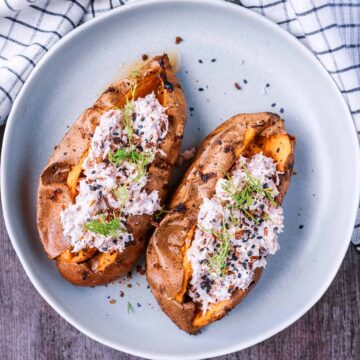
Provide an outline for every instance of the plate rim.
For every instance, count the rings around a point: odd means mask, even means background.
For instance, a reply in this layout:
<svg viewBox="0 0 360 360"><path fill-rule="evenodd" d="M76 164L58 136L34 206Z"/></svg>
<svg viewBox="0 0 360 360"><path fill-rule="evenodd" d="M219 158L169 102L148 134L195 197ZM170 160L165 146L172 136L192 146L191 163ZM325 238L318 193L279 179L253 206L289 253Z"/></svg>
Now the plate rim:
<svg viewBox="0 0 360 360"><path fill-rule="evenodd" d="M133 355L149 359L156 357L156 359L201 359L223 355L242 350L255 345L277 334L294 323L314 306L324 294L331 284L339 269L346 254L353 230L353 225L349 227L347 232L344 236L344 245L339 251L339 255L336 263L322 285L307 303L291 317L271 329L265 334L256 337L244 344L219 348L219 350L198 352L195 357L189 355L175 356L171 354L155 354L148 351L144 351L122 345L116 344L96 334L76 322L58 302L56 298L47 293L46 288L31 271L25 256L19 246L19 242L14 233L10 212L8 208L9 201L6 191L8 181L3 165L9 157L7 153L8 144L11 140L10 138L11 128L15 126L15 116L18 105L22 100L22 95L31 84L32 80L57 49L63 46L79 33L85 31L95 24L105 21L109 17L115 17L137 8L144 8L153 4L172 4L177 3L186 4L203 4L200 6L217 6L221 8L228 8L233 11L254 19L281 36L285 36L296 47L326 76L331 86L335 89L347 119L341 121L349 121L353 129L352 138L348 140L356 150L354 156L357 161L354 169L357 187L354 191L354 199L349 224L355 224L360 195L360 151L356 127L349 108L334 80L328 73L321 63L310 50L293 35L269 19L251 10L230 2L215 0L148 0L144 1L131 1L125 6L121 6L99 17L95 18L75 29L61 39L44 55L30 75L14 101L12 108L8 117L4 133L1 157L0 182L1 200L5 225L11 242L25 272L35 288L43 298L58 314L79 331L94 340L111 348Z"/></svg>

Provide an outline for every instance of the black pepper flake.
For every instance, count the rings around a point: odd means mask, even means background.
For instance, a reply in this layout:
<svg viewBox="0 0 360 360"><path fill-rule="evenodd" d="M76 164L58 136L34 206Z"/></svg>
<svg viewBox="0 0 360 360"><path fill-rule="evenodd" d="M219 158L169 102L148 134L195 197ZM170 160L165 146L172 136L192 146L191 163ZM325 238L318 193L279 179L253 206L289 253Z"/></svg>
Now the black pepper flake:
<svg viewBox="0 0 360 360"><path fill-rule="evenodd" d="M164 83L164 88L170 92L172 92L174 89L174 85L167 80L165 80Z"/></svg>
<svg viewBox="0 0 360 360"><path fill-rule="evenodd" d="M299 229L303 229L304 227L304 225L300 225L299 228Z"/></svg>
<svg viewBox="0 0 360 360"><path fill-rule="evenodd" d="M202 174L200 174L200 177L202 181L203 182L205 183L212 178L216 177L216 173L212 172L208 173Z"/></svg>
<svg viewBox="0 0 360 360"><path fill-rule="evenodd" d="M282 108L280 108L280 113L284 113L284 109Z"/></svg>
<svg viewBox="0 0 360 360"><path fill-rule="evenodd" d="M268 82L266 85L267 88L271 86L270 85Z"/></svg>
<svg viewBox="0 0 360 360"><path fill-rule="evenodd" d="M204 62L200 59L197 61L202 64Z"/></svg>
<svg viewBox="0 0 360 360"><path fill-rule="evenodd" d="M190 112L194 111L194 109L195 108L191 107L189 108Z"/></svg>
<svg viewBox="0 0 360 360"><path fill-rule="evenodd" d="M135 243L132 239L128 239L130 240L125 241L124 245L125 247L126 248L130 246Z"/></svg>
<svg viewBox="0 0 360 360"><path fill-rule="evenodd" d="M245 79L243 79L244 84L247 84L249 82Z"/></svg>
<svg viewBox="0 0 360 360"><path fill-rule="evenodd" d="M184 213L187 209L186 205L184 203L180 203L176 205L172 210L174 212Z"/></svg>
<svg viewBox="0 0 360 360"><path fill-rule="evenodd" d="M143 54L142 56L142 60L144 61L148 60L148 55L147 54Z"/></svg>
<svg viewBox="0 0 360 360"><path fill-rule="evenodd" d="M211 62L214 62L212 63L216 62L216 60L214 57L212 60L211 58Z"/></svg>
<svg viewBox="0 0 360 360"><path fill-rule="evenodd" d="M197 90L201 92L204 91L204 88L201 87Z"/></svg>
<svg viewBox="0 0 360 360"><path fill-rule="evenodd" d="M221 145L222 144L222 140L218 140L217 143L219 145Z"/></svg>
<svg viewBox="0 0 360 360"><path fill-rule="evenodd" d="M271 107L275 107L276 105L276 103L272 103L271 106Z"/></svg>

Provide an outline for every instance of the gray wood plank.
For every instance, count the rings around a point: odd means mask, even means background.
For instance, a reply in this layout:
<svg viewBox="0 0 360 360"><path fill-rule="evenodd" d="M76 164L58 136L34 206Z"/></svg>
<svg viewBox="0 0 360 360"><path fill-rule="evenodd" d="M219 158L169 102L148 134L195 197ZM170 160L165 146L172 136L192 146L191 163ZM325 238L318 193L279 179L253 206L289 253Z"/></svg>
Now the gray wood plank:
<svg viewBox="0 0 360 360"><path fill-rule="evenodd" d="M132 360L137 358L106 347L88 338L76 330L58 315L38 294L28 279L12 247L5 228L1 209L0 212L0 349L1 359L25 360L30 359L99 359L103 360L112 359ZM270 339L249 349L218 358L222 360L249 359L277 359L360 359L360 256L351 244L348 252L339 272L330 288L319 302L305 315L293 325ZM0 141L2 132L0 129Z"/></svg>

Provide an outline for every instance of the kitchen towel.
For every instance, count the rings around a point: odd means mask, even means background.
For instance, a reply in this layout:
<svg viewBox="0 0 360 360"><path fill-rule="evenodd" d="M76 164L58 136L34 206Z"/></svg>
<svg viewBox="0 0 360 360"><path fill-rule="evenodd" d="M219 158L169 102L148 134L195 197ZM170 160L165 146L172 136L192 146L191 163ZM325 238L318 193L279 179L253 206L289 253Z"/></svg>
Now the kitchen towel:
<svg viewBox="0 0 360 360"><path fill-rule="evenodd" d="M233 0L232 2L257 12L275 22L294 35L312 51L333 78L344 97L350 109L360 136L360 0ZM22 86L38 62L51 47L65 35L84 22L101 15L115 8L126 4L126 0L3 0L0 3L0 125L4 124L14 101ZM360 213L359 211L352 240L360 252Z"/></svg>

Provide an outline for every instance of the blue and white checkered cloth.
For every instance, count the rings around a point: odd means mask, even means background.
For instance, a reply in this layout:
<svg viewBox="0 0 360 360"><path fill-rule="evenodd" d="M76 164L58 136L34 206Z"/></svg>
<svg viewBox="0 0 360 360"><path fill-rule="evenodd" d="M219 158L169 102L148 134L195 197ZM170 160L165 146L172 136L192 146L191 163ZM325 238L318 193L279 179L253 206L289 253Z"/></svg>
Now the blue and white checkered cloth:
<svg viewBox="0 0 360 360"><path fill-rule="evenodd" d="M293 34L308 47L312 50L335 81L349 106L360 136L360 0L232 0L232 2L262 14ZM0 125L4 124L14 101L22 86L38 62L51 47L64 36L80 24L120 6L125 4L127 0L0 0ZM359 211L353 237L353 242L360 251L360 213Z"/></svg>

